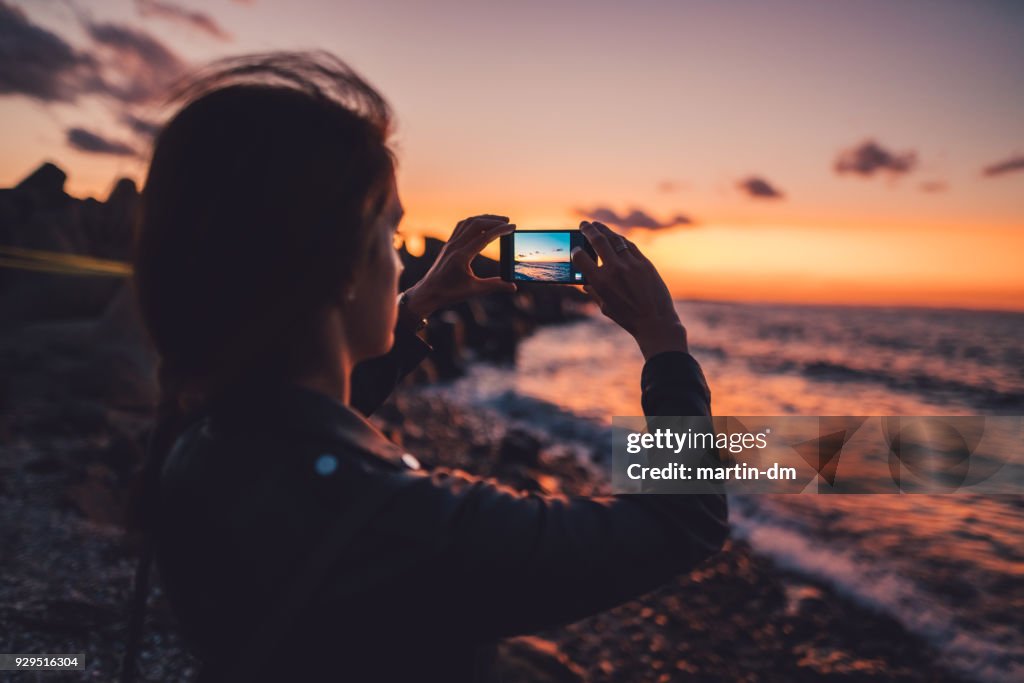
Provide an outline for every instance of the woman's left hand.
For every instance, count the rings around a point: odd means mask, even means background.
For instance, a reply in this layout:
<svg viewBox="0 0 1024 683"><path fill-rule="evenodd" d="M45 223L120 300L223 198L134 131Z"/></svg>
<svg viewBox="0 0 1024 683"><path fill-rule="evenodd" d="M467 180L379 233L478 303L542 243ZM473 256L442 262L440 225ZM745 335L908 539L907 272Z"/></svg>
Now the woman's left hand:
<svg viewBox="0 0 1024 683"><path fill-rule="evenodd" d="M515 225L509 223L509 217L485 214L460 221L430 269L422 279L406 291L406 306L418 317L425 318L440 308L458 303L472 296L496 292L513 292L516 288L514 283L503 280L499 277L482 278L475 276L470 263L486 246L502 235L509 234L515 230Z"/></svg>

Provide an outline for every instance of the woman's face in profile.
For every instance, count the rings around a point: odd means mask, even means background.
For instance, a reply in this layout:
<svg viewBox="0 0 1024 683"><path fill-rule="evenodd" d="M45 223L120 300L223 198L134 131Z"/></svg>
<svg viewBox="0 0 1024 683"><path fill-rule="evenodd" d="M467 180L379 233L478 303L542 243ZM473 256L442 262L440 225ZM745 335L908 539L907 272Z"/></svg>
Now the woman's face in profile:
<svg viewBox="0 0 1024 683"><path fill-rule="evenodd" d="M404 212L398 194L396 184L392 181L391 190L384 209L371 229L366 260L357 268L356 277L349 295L344 299L344 316L349 348L353 363L388 353L394 341L393 332L396 322L399 279L403 266L395 246L395 235Z"/></svg>

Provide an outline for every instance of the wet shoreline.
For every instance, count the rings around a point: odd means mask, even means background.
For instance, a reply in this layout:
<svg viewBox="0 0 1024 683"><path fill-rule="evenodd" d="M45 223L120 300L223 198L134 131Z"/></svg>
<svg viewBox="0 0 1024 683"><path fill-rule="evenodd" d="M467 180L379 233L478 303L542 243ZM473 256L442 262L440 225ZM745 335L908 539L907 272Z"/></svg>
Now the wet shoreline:
<svg viewBox="0 0 1024 683"><path fill-rule="evenodd" d="M658 681L689 680L728 681L858 680L960 681L937 665L938 654L890 619L841 598L826 587L781 570L735 539L719 554L688 574L641 598L576 623L537 634L538 641L565 666L555 678L533 653L523 662L518 650L503 649L503 661L518 658L509 680ZM117 670L134 561L133 551L113 518L123 502L121 466L138 446L128 435L145 420L141 415L79 405L76 415L50 416L46 407L25 405L4 414L5 447L0 452L0 514L8 559L0 573L0 619L7 627L0 647L9 652L84 651L90 668L85 680L109 680ZM526 490L565 495L602 493L600 475L573 453L537 435L505 427L412 386L403 388L373 420L429 467L457 467ZM152 594L143 665L149 680L183 679L195 665L176 632L172 616L158 588ZM43 427L56 417L67 427L61 436ZM54 680L83 680L81 675L52 674Z"/></svg>

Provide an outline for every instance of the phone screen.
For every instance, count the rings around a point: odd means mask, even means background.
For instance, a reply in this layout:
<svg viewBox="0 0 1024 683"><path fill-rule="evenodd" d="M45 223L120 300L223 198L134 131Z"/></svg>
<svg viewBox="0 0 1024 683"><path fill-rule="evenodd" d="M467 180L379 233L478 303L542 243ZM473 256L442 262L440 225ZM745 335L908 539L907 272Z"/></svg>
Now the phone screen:
<svg viewBox="0 0 1024 683"><path fill-rule="evenodd" d="M585 277L572 264L570 256L573 248L580 246L590 251L589 245L579 230L543 230L539 231L517 231L511 235L511 280L523 282L543 282L557 284L585 284Z"/></svg>

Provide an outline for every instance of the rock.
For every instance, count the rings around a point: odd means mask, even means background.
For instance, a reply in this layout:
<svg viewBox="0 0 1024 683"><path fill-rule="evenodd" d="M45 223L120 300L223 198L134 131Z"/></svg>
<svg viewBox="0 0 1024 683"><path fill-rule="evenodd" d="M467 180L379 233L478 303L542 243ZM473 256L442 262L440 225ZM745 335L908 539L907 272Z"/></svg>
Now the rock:
<svg viewBox="0 0 1024 683"><path fill-rule="evenodd" d="M132 228L138 204L138 191L130 180L118 181L106 202L71 197L64 191L65 173L53 164L46 162L12 189L0 190L0 245L29 250L89 256L125 261L130 257ZM44 269L51 266L44 259L41 271L32 267L0 268L0 321L11 322L48 320L95 316L102 312L122 283L119 276L86 276L54 272Z"/></svg>
<svg viewBox="0 0 1024 683"><path fill-rule="evenodd" d="M533 636L523 636L506 640L499 644L493 680L503 683L583 683L586 679L584 671L564 654L554 642Z"/></svg>
<svg viewBox="0 0 1024 683"><path fill-rule="evenodd" d="M404 421L404 415L401 408L396 401L389 401L378 407L374 412L374 418L392 426L399 427L403 425Z"/></svg>
<svg viewBox="0 0 1024 683"><path fill-rule="evenodd" d="M118 490L116 475L111 469L100 463L91 463L85 469L84 476L78 481L68 486L64 493L64 499L69 503L84 517L95 523L111 525L122 524L124 517L124 511L122 497Z"/></svg>
<svg viewBox="0 0 1024 683"><path fill-rule="evenodd" d="M498 479L502 484L521 491L541 493L545 491L544 487L541 482L524 467L520 465L512 464L499 464L492 472L491 475Z"/></svg>
<svg viewBox="0 0 1024 683"><path fill-rule="evenodd" d="M540 461L541 442L534 435L519 429L510 429L504 436L500 443L498 453L499 462L503 464L516 464L531 467L536 467Z"/></svg>
<svg viewBox="0 0 1024 683"><path fill-rule="evenodd" d="M45 162L21 181L15 189L28 196L38 204L44 206L50 206L62 204L70 198L64 191L64 185L67 177L65 172L51 162Z"/></svg>
<svg viewBox="0 0 1024 683"><path fill-rule="evenodd" d="M445 311L437 319L432 321L429 332L429 341L433 348L431 360L440 379L454 379L465 373L465 359L462 353L462 323L457 314L451 311Z"/></svg>
<svg viewBox="0 0 1024 683"><path fill-rule="evenodd" d="M108 196L107 203L114 207L120 207L126 204L133 204L139 199L139 192L135 183L132 179L126 177L118 179Z"/></svg>

